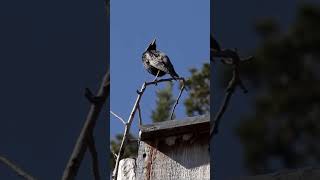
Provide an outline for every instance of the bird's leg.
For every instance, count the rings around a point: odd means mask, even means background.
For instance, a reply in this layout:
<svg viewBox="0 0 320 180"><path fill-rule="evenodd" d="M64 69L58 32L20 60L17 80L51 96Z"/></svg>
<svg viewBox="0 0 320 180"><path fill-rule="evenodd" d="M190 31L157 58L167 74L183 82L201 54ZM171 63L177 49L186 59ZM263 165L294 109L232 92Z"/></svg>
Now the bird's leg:
<svg viewBox="0 0 320 180"><path fill-rule="evenodd" d="M159 69L154 80L152 81L155 82L156 87L157 85L157 79L160 72L160 71Z"/></svg>

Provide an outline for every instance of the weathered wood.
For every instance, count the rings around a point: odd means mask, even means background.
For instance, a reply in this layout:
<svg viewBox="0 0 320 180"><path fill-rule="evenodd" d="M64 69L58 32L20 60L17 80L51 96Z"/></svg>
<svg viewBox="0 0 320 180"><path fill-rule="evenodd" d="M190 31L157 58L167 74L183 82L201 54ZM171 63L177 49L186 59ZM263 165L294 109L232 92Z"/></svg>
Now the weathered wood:
<svg viewBox="0 0 320 180"><path fill-rule="evenodd" d="M210 127L208 124L210 120L210 119L209 115L201 115L203 116L190 117L183 120L170 120L162 122L155 123L147 125L142 125L140 129L141 136L140 134L141 141L142 140L155 139L161 136L161 137L165 137L169 136L182 134L187 133L191 133L189 132L195 131L199 133L206 133L209 129L210 131Z"/></svg>
<svg viewBox="0 0 320 180"><path fill-rule="evenodd" d="M126 159L122 159L119 163L118 177L116 178L119 180L133 180L137 179L134 177L136 176L135 172L136 164L135 159L129 158L124 158Z"/></svg>
<svg viewBox="0 0 320 180"><path fill-rule="evenodd" d="M167 121L150 125L145 125L141 130L141 140L138 153L136 175L136 179L147 180L174 180L178 179L191 180L210 180L210 164L209 145L210 119L209 115L208 115L189 118L183 121Z"/></svg>

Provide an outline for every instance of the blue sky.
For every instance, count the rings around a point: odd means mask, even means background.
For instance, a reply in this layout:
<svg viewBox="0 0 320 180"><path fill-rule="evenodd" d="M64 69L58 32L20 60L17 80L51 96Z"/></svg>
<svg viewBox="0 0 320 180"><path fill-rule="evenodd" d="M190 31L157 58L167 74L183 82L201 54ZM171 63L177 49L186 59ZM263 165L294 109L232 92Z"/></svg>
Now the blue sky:
<svg viewBox="0 0 320 180"><path fill-rule="evenodd" d="M176 72L181 76L188 77L190 74L188 70L193 67L200 68L204 62L209 62L209 45L210 23L210 4L209 0L198 1L190 0L171 1L169 0L156 1L144 0L135 1L127 0L119 0L115 1L111 1L110 48L111 90L110 109L125 119L127 119L137 96L136 90L140 88L143 82L153 80L154 77L147 72L143 67L141 57L147 45L151 42L153 38L157 38L157 48L167 54L175 68ZM143 123L150 123L151 112L155 107L155 91L163 88L165 84L156 87L148 88L143 97L141 103ZM116 134L123 133L123 125L115 118L111 116L110 121L111 131L111 139ZM176 115L177 119L185 117L185 111L182 103L187 94L183 93L181 102L176 109ZM137 132L137 115L134 122L133 134ZM175 84L174 91L175 98L178 94L178 88Z"/></svg>

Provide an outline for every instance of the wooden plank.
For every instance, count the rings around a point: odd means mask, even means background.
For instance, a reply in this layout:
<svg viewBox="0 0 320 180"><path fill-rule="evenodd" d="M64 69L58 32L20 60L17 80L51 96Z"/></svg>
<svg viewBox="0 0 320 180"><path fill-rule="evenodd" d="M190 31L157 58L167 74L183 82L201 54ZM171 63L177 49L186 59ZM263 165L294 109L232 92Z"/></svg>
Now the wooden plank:
<svg viewBox="0 0 320 180"><path fill-rule="evenodd" d="M187 118L184 120L170 120L162 122L150 124L148 125L143 125L140 129L140 138L143 142L145 140L156 139L160 137L165 137L177 135L187 133L193 132L204 133L210 131L210 116L208 115L203 115L201 116L191 117Z"/></svg>
<svg viewBox="0 0 320 180"><path fill-rule="evenodd" d="M135 173L136 164L135 159L131 158L126 158L121 160L120 159L118 173L117 179L120 180L135 180L136 178L135 179L136 174Z"/></svg>
<svg viewBox="0 0 320 180"><path fill-rule="evenodd" d="M147 141L141 141L140 143L137 161L136 179L151 180L157 180L170 179L174 180L178 179L191 180L210 180L210 158L208 141L209 143L209 127L207 133L201 133L193 131L188 133L165 137L159 136L157 138ZM209 124L207 124L208 128Z"/></svg>

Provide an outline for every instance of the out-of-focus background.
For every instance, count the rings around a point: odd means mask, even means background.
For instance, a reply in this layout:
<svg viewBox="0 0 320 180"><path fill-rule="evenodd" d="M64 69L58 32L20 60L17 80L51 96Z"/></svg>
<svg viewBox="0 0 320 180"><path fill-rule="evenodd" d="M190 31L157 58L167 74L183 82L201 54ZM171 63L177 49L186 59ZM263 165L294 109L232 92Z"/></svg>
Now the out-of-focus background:
<svg viewBox="0 0 320 180"><path fill-rule="evenodd" d="M280 170L307 167L319 167L320 161L319 131L320 127L319 119L320 115L319 63L320 57L320 6L318 1L258 1L248 0L244 1L226 0L221 1L216 0L211 3L211 31L214 37L219 41L222 48L237 48L243 57L252 55L256 58L251 62L243 63L241 71L242 78L250 93L244 95L239 89L234 95L226 113L221 122L218 135L214 137L211 147L213 151L213 174L216 179L226 179L240 176L261 174L275 172ZM229 69L217 62L213 65L212 74L214 82L211 91L219 91L213 94L215 101L222 97L219 88L224 87L231 74ZM211 106L212 111L217 110L217 105Z"/></svg>
<svg viewBox="0 0 320 180"><path fill-rule="evenodd" d="M95 93L107 69L107 62L109 46L108 40L109 30L104 1L80 0L70 0L42 1L34 0L26 1L18 0L16 1L0 1L0 80L1 84L0 93L0 155L9 159L26 171L39 179L54 180L60 179L69 157L81 130L90 107L88 100L84 96L86 86ZM108 148L109 127L107 127L108 113L104 111L97 122L95 137L99 157L103 158ZM77 179L92 179L90 155L87 153L79 171ZM0 162L0 180L19 180L22 179ZM104 177L108 174L108 163L100 159L101 171Z"/></svg>

